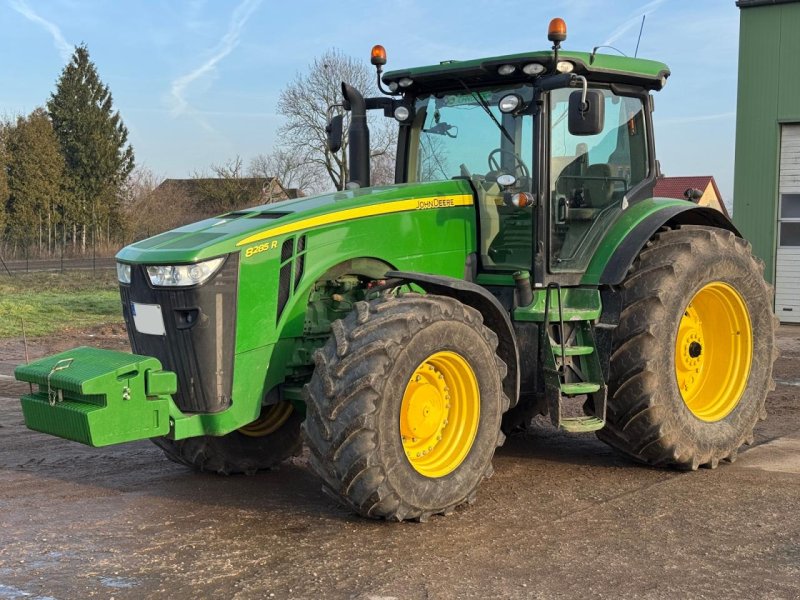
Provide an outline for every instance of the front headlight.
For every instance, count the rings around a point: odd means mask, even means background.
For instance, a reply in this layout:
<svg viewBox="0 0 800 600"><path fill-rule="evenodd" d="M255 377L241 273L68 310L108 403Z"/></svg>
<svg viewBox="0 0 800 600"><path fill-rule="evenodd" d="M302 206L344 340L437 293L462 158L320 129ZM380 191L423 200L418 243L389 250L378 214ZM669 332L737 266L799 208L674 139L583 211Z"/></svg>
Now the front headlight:
<svg viewBox="0 0 800 600"><path fill-rule="evenodd" d="M116 265L118 280L120 283L129 284L131 283L131 265L117 262Z"/></svg>
<svg viewBox="0 0 800 600"><path fill-rule="evenodd" d="M152 286L183 287L197 285L204 283L212 277L219 269L225 260L224 256L193 264L172 266L162 265L155 265L146 267Z"/></svg>

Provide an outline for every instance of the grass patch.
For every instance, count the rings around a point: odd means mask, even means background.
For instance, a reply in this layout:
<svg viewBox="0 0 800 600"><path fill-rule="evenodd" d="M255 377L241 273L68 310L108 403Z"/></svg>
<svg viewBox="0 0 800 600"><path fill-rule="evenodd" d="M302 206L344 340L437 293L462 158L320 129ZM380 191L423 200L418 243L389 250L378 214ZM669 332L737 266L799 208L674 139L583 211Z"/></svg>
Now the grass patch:
<svg viewBox="0 0 800 600"><path fill-rule="evenodd" d="M22 337L21 319L24 319L26 332L28 336L43 336L74 328L122 322L121 305L115 271L108 270L95 273L88 271L76 271L64 273L41 272L0 276L0 337Z"/></svg>

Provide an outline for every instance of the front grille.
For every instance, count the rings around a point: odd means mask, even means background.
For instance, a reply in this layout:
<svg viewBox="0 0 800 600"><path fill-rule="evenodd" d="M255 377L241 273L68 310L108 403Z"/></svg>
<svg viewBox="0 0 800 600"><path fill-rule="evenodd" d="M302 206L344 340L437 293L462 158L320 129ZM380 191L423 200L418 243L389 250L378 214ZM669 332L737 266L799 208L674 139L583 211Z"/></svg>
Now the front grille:
<svg viewBox="0 0 800 600"><path fill-rule="evenodd" d="M190 288L154 288L150 283L144 265L133 265L131 276L131 285L120 285L124 316L132 348L135 353L158 358L165 369L175 372L178 378L178 391L173 400L182 412L214 413L224 410L231 405L236 317L238 262L238 254L228 255L224 265L214 277L203 285ZM134 325L131 313L131 302L160 305L165 327L166 336L159 336L139 333Z"/></svg>

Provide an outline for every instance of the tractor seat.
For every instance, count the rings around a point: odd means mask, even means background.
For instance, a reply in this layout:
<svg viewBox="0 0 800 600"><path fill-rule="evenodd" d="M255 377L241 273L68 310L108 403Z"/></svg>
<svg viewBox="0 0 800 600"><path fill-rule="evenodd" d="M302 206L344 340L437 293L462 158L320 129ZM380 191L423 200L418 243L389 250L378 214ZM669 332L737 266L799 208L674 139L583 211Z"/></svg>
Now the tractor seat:
<svg viewBox="0 0 800 600"><path fill-rule="evenodd" d="M585 194L585 203L587 207L594 208L604 208L612 201L614 190L611 167L607 164L603 163L589 165L586 170L584 186Z"/></svg>

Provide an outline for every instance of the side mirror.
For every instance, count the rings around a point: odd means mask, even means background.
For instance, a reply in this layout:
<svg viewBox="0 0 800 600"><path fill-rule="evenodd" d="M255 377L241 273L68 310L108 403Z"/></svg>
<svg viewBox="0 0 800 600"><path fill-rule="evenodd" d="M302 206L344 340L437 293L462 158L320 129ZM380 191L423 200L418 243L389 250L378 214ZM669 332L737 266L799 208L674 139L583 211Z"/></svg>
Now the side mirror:
<svg viewBox="0 0 800 600"><path fill-rule="evenodd" d="M585 104L582 100L582 90L571 92L569 99L569 108L568 125L569 133L576 136L596 135L602 132L604 123L605 98L602 92L598 90L587 90Z"/></svg>
<svg viewBox="0 0 800 600"><path fill-rule="evenodd" d="M341 149L343 133L343 115L335 115L329 122L325 129L327 136L326 142L329 151L336 153Z"/></svg>

